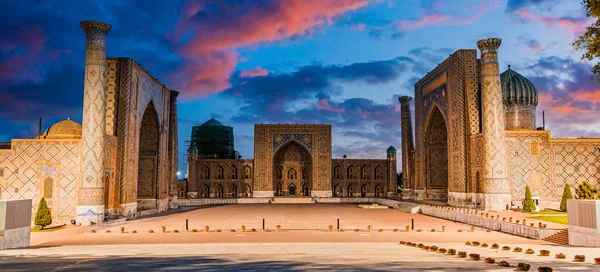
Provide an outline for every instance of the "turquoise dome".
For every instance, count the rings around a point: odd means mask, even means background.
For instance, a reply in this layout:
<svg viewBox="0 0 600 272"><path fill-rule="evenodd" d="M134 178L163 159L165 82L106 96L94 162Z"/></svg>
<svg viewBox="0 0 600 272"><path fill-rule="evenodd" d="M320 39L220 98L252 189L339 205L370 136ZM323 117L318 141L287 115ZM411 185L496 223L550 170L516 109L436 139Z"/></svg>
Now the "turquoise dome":
<svg viewBox="0 0 600 272"><path fill-rule="evenodd" d="M188 153L193 153L191 152L198 153L198 150L196 146L195 145L191 145L188 149L188 151L187 149Z"/></svg>
<svg viewBox="0 0 600 272"><path fill-rule="evenodd" d="M223 124L217 120L213 118L211 118L211 119L207 121L203 124L201 125L204 126L217 126L222 127L225 125Z"/></svg>
<svg viewBox="0 0 600 272"><path fill-rule="evenodd" d="M538 94L536 89L532 82L525 77L511 69L509 64L508 69L500 75L503 98L503 102L505 106L517 106L536 107L538 103Z"/></svg>
<svg viewBox="0 0 600 272"><path fill-rule="evenodd" d="M387 150L388 153L396 153L397 151L395 147L394 146L390 146Z"/></svg>

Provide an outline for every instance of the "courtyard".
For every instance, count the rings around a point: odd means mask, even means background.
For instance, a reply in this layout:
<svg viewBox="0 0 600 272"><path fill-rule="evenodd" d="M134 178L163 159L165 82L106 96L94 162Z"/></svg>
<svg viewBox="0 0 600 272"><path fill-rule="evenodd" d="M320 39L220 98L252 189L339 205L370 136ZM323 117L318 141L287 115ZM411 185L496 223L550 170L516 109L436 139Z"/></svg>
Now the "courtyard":
<svg viewBox="0 0 600 272"><path fill-rule="evenodd" d="M459 223L418 214L412 214L390 209L361 209L351 204L241 204L235 205L206 206L199 208L186 208L174 213L128 221L124 224L101 228L69 226L65 229L46 233L32 233L32 246L93 245L126 244L206 243L307 242L397 242L401 240L416 240L424 242L446 242L463 243L468 240L475 240L496 243L551 244L548 242L529 239L498 232L488 232L484 229L476 228L473 232L470 225ZM406 232L406 226L411 226L414 221L414 229ZM521 213L511 213L517 220ZM336 230L339 217L340 231ZM333 226L334 232L329 232L329 226ZM204 231L205 226L209 226L209 232ZM268 232L263 230L263 218L265 227ZM279 224L281 231L276 232ZM240 230L245 225L245 231ZM165 232L161 231L164 225Z"/></svg>
<svg viewBox="0 0 600 272"><path fill-rule="evenodd" d="M593 259L599 257L596 248L570 247L478 228L473 231L468 225L418 214L412 214L392 209L361 209L352 204L240 204L181 208L155 216L128 221L124 224L101 228L67 226L59 230L48 232L32 232L31 248L7 250L0 252L1 271L22 271L42 268L57 271L114 271L169 270L174 271L211 270L241 270L254 271L277 270L314 270L319 269L353 271L456 271L463 270L486 271L512 271L519 262L530 263L533 270L541 266L549 266L558 271L592 271L597 269ZM403 241L480 254L481 260L477 261L399 244ZM486 263L482 259L489 257L510 262L510 268ZM467 240L500 245L499 249L466 245ZM535 250L535 254L502 250L503 246ZM587 261L574 264L573 257L577 254L587 255ZM515 218L525 218L528 214L503 212ZM539 256L539 250L549 250L552 256ZM565 253L567 259L555 259L556 253ZM414 219L414 230L406 231L405 227L411 225ZM336 231L338 218L341 231ZM268 231L263 230L263 218ZM334 226L334 231L329 231L329 225ZM209 226L209 232L204 231L204 226Z"/></svg>

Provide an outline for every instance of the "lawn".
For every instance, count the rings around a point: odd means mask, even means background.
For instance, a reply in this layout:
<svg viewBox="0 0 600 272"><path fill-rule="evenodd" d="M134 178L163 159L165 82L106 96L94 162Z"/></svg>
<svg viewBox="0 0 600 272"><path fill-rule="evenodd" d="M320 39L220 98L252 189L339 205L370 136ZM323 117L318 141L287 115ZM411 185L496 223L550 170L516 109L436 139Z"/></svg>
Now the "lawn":
<svg viewBox="0 0 600 272"><path fill-rule="evenodd" d="M565 212L563 212L551 210L543 210L545 211L533 212L529 212L526 214L568 214Z"/></svg>
<svg viewBox="0 0 600 272"><path fill-rule="evenodd" d="M65 228L64 224L63 226L50 228L46 229L33 228L32 227L31 232L51 232L63 229Z"/></svg>
<svg viewBox="0 0 600 272"><path fill-rule="evenodd" d="M528 218L537 220L550 222L562 224L568 224L568 218L565 214L565 216L538 216L528 217Z"/></svg>

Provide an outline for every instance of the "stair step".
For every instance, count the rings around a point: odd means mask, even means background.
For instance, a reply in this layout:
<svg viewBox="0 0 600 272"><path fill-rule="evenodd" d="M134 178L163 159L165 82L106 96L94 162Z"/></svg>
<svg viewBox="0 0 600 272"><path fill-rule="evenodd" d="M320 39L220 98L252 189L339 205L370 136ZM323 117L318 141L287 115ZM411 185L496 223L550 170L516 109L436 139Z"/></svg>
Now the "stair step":
<svg viewBox="0 0 600 272"><path fill-rule="evenodd" d="M555 234L545 238L544 241L550 242L563 245L567 245L569 244L568 237L568 230L564 230Z"/></svg>

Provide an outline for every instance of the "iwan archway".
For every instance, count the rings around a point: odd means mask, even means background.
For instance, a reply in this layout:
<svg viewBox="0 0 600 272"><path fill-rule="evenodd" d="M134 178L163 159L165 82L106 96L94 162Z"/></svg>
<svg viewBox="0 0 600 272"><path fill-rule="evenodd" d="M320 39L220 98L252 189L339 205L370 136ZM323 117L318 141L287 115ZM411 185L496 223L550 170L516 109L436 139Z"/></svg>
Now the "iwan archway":
<svg viewBox="0 0 600 272"><path fill-rule="evenodd" d="M150 101L145 110L142 119L139 134L139 157L138 170L137 193L138 211L142 210L157 209L158 187L158 170L159 146L159 127L158 116L154 104Z"/></svg>
<svg viewBox="0 0 600 272"><path fill-rule="evenodd" d="M442 113L435 104L431 109L427 119L425 133L425 164L426 172L425 197L429 199L434 199L447 201L448 195L448 151L447 128L445 119Z"/></svg>
<svg viewBox="0 0 600 272"><path fill-rule="evenodd" d="M311 153L301 144L295 140L291 140L283 145L275 152L273 159L273 188L276 188L275 193L276 196L310 196L312 188L312 162ZM296 184L302 184L300 191Z"/></svg>

